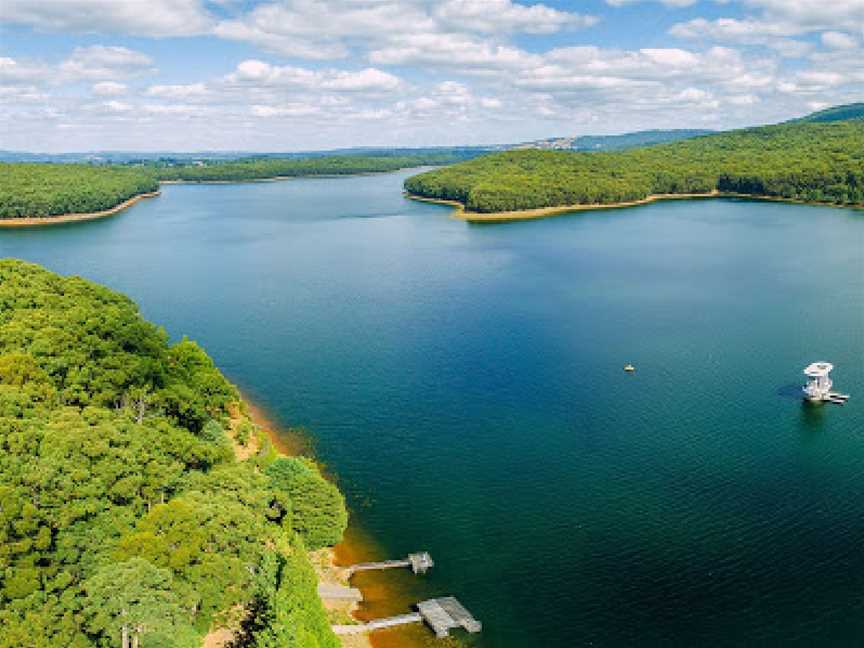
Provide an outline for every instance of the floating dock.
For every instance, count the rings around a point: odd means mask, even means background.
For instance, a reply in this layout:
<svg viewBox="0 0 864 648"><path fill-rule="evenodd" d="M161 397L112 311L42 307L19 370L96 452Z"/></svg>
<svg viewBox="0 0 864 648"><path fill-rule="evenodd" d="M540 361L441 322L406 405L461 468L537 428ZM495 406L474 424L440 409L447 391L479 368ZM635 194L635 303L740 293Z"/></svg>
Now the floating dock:
<svg viewBox="0 0 864 648"><path fill-rule="evenodd" d="M340 625L331 626L336 635L358 634L415 623L425 622L432 630L438 638L445 638L449 636L450 630L461 628L470 633L479 633L482 629L482 625L455 597L445 597L423 601L417 604L417 612L374 620L362 624Z"/></svg>
<svg viewBox="0 0 864 648"><path fill-rule="evenodd" d="M346 568L347 577L349 578L357 572L410 567L415 574L425 574L428 570L434 566L434 562L428 552L411 553L407 558L403 559L364 563L355 564Z"/></svg>

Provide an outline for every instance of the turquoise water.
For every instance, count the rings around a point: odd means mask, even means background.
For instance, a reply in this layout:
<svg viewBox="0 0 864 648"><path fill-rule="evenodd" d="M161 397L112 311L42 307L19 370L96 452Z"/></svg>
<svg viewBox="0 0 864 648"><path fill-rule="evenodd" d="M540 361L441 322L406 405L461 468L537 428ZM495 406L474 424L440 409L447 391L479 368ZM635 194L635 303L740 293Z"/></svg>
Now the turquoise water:
<svg viewBox="0 0 864 648"><path fill-rule="evenodd" d="M614 646L861 645L864 635L864 211L728 200L671 202L522 223L473 226L449 219L447 208L407 201L399 194L404 174L240 185L167 186L161 195L109 220L0 233L0 254L33 260L59 272L80 274L129 294L174 336L187 334L203 344L227 374L285 422L306 427L366 528L390 557L427 548L438 563L411 595L454 594L486 624L476 643L483 646ZM835 386L853 397L846 406L804 406L799 397L803 366L821 358L836 363ZM621 371L627 361L638 367L634 376Z"/></svg>

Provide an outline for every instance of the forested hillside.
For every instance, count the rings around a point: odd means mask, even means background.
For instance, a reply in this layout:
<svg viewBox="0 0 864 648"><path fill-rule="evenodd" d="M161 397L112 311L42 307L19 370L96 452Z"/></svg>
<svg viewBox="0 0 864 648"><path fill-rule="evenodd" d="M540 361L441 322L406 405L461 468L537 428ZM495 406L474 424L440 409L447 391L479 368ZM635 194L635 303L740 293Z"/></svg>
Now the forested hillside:
<svg viewBox="0 0 864 648"><path fill-rule="evenodd" d="M355 155L296 158L276 158L266 157L178 164L150 163L135 165L103 165L36 163L0 163L0 218L49 217L72 213L98 212L112 208L134 196L158 190L159 181L245 181L283 177L342 175L392 171L409 167L447 164L466 159L469 154L463 150L436 152L399 156L392 155L370 156Z"/></svg>
<svg viewBox="0 0 864 648"><path fill-rule="evenodd" d="M152 170L135 167L101 167L79 164L0 163L0 218L33 217L44 217L70 213L83 213L107 210L137 195L158 190L158 181Z"/></svg>
<svg viewBox="0 0 864 648"><path fill-rule="evenodd" d="M793 123L720 133L672 143L618 152L575 153L571 152L512 151L494 154L408 178L405 183L406 191L422 197L460 201L469 211L487 213L569 205L611 204L642 199L653 194L707 193L715 190L779 198L847 204L864 204L864 119L826 123Z"/></svg>
<svg viewBox="0 0 864 648"><path fill-rule="evenodd" d="M426 154L409 156L359 156L353 155L298 158L272 158L268 157L252 158L231 161L169 166L157 166L156 172L160 180L209 181L238 181L282 177L328 175L344 175L391 171L414 166L447 164L463 158L445 154Z"/></svg>
<svg viewBox="0 0 864 648"><path fill-rule="evenodd" d="M246 461L237 461L231 444L244 441L236 426L248 432L250 424L237 410L238 395L202 349L187 339L171 345L164 331L142 319L133 301L80 278L64 278L29 263L4 259L0 263L0 639L0 648L85 648L89 647L198 648L207 629L245 619L245 646L261 648L332 648L337 646L316 593L316 581L305 550L339 541L347 519L341 494L307 460L278 457L262 438L259 451Z"/></svg>

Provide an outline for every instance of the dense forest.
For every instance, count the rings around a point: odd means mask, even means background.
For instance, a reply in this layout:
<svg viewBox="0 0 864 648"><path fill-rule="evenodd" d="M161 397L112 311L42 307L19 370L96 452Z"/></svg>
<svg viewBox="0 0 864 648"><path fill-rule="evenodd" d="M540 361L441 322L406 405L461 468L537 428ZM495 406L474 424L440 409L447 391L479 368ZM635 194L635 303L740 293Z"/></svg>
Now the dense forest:
<svg viewBox="0 0 864 648"><path fill-rule="evenodd" d="M204 351L186 338L171 345L165 331L143 320L135 304L125 297L77 277L65 278L16 259L0 261L0 583L0 648L85 648L89 647L198 648L209 628L225 625L245 628L242 645L254 648L334 648L338 646L316 593L316 579L306 551L339 541L347 520L342 496L307 459L280 457L243 414L235 388L227 382ZM250 432L257 439L254 453L243 461L237 459L237 444L249 443Z"/></svg>
<svg viewBox="0 0 864 648"><path fill-rule="evenodd" d="M680 194L718 191L846 205L864 204L864 118L830 123L799 122L720 133L677 142L617 152L509 151L491 155L413 176L405 181L405 189L412 194L428 198L454 200L463 203L468 211L488 213L581 204L611 204L642 199L653 194Z"/></svg>
<svg viewBox="0 0 864 648"><path fill-rule="evenodd" d="M109 209L136 195L158 190L159 181L246 181L279 177L342 175L392 171L410 167L447 164L465 159L467 154L454 151L398 156L393 155L371 156L350 155L342 156L318 156L303 158L247 158L229 161L204 161L178 164L159 162L131 165L108 165L29 163L0 163L0 218L48 217L71 213L95 212Z"/></svg>
<svg viewBox="0 0 864 648"><path fill-rule="evenodd" d="M345 175L393 171L414 166L447 164L462 159L446 154L431 154L427 155L397 156L333 156L298 158L274 158L268 157L248 158L232 161L209 162L168 166L156 165L156 172L160 180L207 181L240 181L280 177Z"/></svg>
<svg viewBox="0 0 864 648"><path fill-rule="evenodd" d="M71 213L97 212L109 209L137 195L158 190L158 181L154 172L142 168L117 166L101 167L78 164L0 163L0 218L33 217L43 217Z"/></svg>

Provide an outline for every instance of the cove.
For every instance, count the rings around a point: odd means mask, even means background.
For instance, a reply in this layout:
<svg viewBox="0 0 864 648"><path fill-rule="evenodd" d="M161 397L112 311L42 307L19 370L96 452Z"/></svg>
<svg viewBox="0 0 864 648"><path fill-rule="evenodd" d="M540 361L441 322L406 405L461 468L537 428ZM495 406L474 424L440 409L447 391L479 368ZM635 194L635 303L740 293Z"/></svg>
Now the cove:
<svg viewBox="0 0 864 648"><path fill-rule="evenodd" d="M0 232L0 254L38 262L57 272L82 275L128 294L174 337L186 334L200 342L227 375L284 422L308 428L319 456L337 477L357 518L390 557L425 548L436 559L436 567L424 580L402 578L416 600L453 593L485 624L476 645L513 648L529 646L854 645L864 634L864 311L864 216L860 211L724 199L673 202L500 225L471 225L448 218L449 208L408 201L399 192L408 171L385 175L236 185L164 186L160 196L107 220ZM846 406L810 407L800 401L801 369L815 359L832 361L836 388L853 396ZM621 371L627 361L637 368L632 376Z"/></svg>

